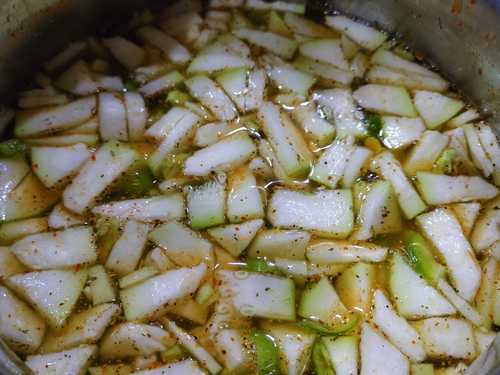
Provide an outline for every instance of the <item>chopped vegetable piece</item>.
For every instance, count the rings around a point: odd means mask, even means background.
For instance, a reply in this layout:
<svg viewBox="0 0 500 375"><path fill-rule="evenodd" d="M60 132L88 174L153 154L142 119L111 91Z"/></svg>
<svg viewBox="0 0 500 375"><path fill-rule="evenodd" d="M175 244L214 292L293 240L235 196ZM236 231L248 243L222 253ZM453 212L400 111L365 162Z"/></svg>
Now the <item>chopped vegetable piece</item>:
<svg viewBox="0 0 500 375"><path fill-rule="evenodd" d="M283 189L277 189L273 193L268 206L268 218L272 225L279 228L288 229L297 229L308 230L326 237L340 238L344 238L348 236L352 230L353 226L352 197L350 190L321 190L314 193L305 193Z"/></svg>
<svg viewBox="0 0 500 375"><path fill-rule="evenodd" d="M277 346L272 337L264 333L260 332L255 332L250 336L256 351L256 368L257 374L262 375L280 375L281 373L279 362L279 354Z"/></svg>

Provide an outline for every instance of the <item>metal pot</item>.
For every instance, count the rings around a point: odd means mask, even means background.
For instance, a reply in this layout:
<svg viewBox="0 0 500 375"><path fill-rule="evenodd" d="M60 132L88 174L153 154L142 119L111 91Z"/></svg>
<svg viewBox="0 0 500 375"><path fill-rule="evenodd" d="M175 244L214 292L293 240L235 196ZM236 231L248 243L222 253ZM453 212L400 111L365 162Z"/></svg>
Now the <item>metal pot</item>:
<svg viewBox="0 0 500 375"><path fill-rule="evenodd" d="M496 130L500 133L500 0L331 0L308 0L307 13L318 20L325 12L340 11L365 19L389 31L397 31L397 35L438 67L443 75L456 85L468 99L485 110ZM9 104L13 99L12 92L29 85L40 64L73 41L88 35L105 32L140 8L164 6L166 1L152 0L1 0L0 6L0 103ZM8 349L0 342L0 374L25 374L27 370L8 353ZM496 341L485 361L490 363L489 370L482 364L467 374L500 374L500 368L491 370L500 357L500 337Z"/></svg>

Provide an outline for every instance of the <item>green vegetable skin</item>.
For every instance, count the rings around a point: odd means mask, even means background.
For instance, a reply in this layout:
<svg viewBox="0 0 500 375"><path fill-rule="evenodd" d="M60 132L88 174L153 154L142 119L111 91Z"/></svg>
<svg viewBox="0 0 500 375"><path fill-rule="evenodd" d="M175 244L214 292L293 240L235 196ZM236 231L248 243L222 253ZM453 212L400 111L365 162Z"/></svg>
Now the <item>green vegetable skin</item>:
<svg viewBox="0 0 500 375"><path fill-rule="evenodd" d="M356 328L362 320L362 316L358 313L354 312L355 313L351 313L349 319L346 320L339 323L333 327L327 326L319 322L307 319L306 319L296 324L305 329L313 331L323 336L338 336L346 334Z"/></svg>
<svg viewBox="0 0 500 375"><path fill-rule="evenodd" d="M312 359L315 372L318 375L336 375L329 361L329 357L326 349L323 344L321 340L317 340L314 345L312 353Z"/></svg>
<svg viewBox="0 0 500 375"><path fill-rule="evenodd" d="M22 153L26 151L26 143L25 145L22 141L15 139L10 139L12 140L5 141L0 143L0 157L12 157Z"/></svg>
<svg viewBox="0 0 500 375"><path fill-rule="evenodd" d="M408 259L413 268L429 282L434 285L439 279L444 278L445 268L434 259L434 257L425 240L421 235L416 232L407 230L403 233L402 237L405 250Z"/></svg>
<svg viewBox="0 0 500 375"><path fill-rule="evenodd" d="M434 171L432 172L449 174L453 172L453 163L457 154L455 150L453 149L445 149L435 163L433 170Z"/></svg>
<svg viewBox="0 0 500 375"><path fill-rule="evenodd" d="M376 137L380 136L381 131L382 127L382 119L380 115L376 114L370 114L366 116L367 127L367 131L370 136Z"/></svg>
<svg viewBox="0 0 500 375"><path fill-rule="evenodd" d="M244 265L244 270L248 271L249 272L268 273L275 274L279 274L279 272L272 263L269 262L263 259L247 259L245 267Z"/></svg>
<svg viewBox="0 0 500 375"><path fill-rule="evenodd" d="M279 358L279 350L274 340L270 335L260 332L254 332L250 337L255 348L256 364L256 373L259 375L281 375L281 372Z"/></svg>

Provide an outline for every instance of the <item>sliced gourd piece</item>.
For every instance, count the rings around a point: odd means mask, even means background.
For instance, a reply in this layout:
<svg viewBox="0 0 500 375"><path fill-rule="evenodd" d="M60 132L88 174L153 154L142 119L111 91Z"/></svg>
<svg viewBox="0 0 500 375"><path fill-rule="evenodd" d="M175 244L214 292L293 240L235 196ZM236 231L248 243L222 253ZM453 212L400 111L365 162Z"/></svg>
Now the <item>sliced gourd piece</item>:
<svg viewBox="0 0 500 375"><path fill-rule="evenodd" d="M162 116L150 127L146 130L145 135L148 138L152 138L158 140L162 140L166 138L170 132L178 126L184 127L185 126L190 127L198 123L200 119L197 115L190 111L182 107L174 106L167 113Z"/></svg>
<svg viewBox="0 0 500 375"><path fill-rule="evenodd" d="M423 119L429 129L435 129L453 117L464 107L464 103L462 101L451 98L438 93L427 91L416 91L414 95L414 100L415 106L418 112Z"/></svg>
<svg viewBox="0 0 500 375"><path fill-rule="evenodd" d="M463 317L467 319L476 326L480 327L484 325L484 322L479 312L460 296L457 293L444 279L438 280L437 287L441 292L460 313Z"/></svg>
<svg viewBox="0 0 500 375"><path fill-rule="evenodd" d="M242 330L234 329L221 329L215 336L214 341L216 346L217 352L221 357L225 367L229 370L235 370L237 371L248 366L250 359L251 359L247 352L246 346L247 342L247 338L245 334Z"/></svg>
<svg viewBox="0 0 500 375"><path fill-rule="evenodd" d="M465 237L458 221L449 210L438 208L431 212L418 216L416 220L417 224L422 230L424 235L431 241L446 263L452 281L460 296L469 301L474 297L480 284L481 274L480 268L475 257L471 246Z"/></svg>
<svg viewBox="0 0 500 375"><path fill-rule="evenodd" d="M500 231L497 229L500 222L500 198L497 198L486 204L475 225L471 237L471 243L476 251L483 251L493 245L496 241L500 240Z"/></svg>
<svg viewBox="0 0 500 375"><path fill-rule="evenodd" d="M12 275L19 274L25 272L26 270L25 266L19 261L15 255L11 252L9 247L0 246L0 279L5 279Z"/></svg>
<svg viewBox="0 0 500 375"><path fill-rule="evenodd" d="M342 336L340 337L324 337L321 339L328 353L330 362L332 363L336 375L350 375L358 373L359 359L358 361L359 354L358 345L359 339L355 336Z"/></svg>
<svg viewBox="0 0 500 375"><path fill-rule="evenodd" d="M158 135L164 134L164 130L168 130L158 148L153 153L148 160L148 165L155 174L161 174L162 169L165 169L165 160L168 155L182 150L186 148L189 141L193 135L200 118L189 111L182 110L184 113L178 122L171 122L172 126L169 130L166 129L168 123L163 123L159 126L167 125L162 130L158 129Z"/></svg>
<svg viewBox="0 0 500 375"><path fill-rule="evenodd" d="M115 59L131 71L138 67L142 65L144 61L145 53L144 49L135 44L128 40L122 37L110 37L102 40L103 44L108 48Z"/></svg>
<svg viewBox="0 0 500 375"><path fill-rule="evenodd" d="M110 184L125 171L137 159L137 153L126 145L118 142L111 141L104 144L95 152L92 158L85 163L78 174L63 192L63 200L65 207L77 213L83 213L96 204L96 199L105 189Z"/></svg>
<svg viewBox="0 0 500 375"><path fill-rule="evenodd" d="M228 179L227 215L230 222L237 223L247 220L259 218L263 218L265 214L259 186L258 186L255 178L246 165L245 167L240 167L234 170L229 174Z"/></svg>
<svg viewBox="0 0 500 375"><path fill-rule="evenodd" d="M320 146L325 146L331 142L335 134L335 127L323 118L319 114L314 104L308 104L295 107L291 114L292 118L304 131L307 137Z"/></svg>
<svg viewBox="0 0 500 375"><path fill-rule="evenodd" d="M233 256L238 257L248 246L255 236L258 231L264 224L263 220L257 219L238 224L234 224L218 227L208 229L208 233L213 239Z"/></svg>
<svg viewBox="0 0 500 375"><path fill-rule="evenodd" d="M437 131L425 131L419 141L412 149L404 164L404 169L408 174L413 175L418 171L424 171L431 170L435 162L446 147L449 141L448 137Z"/></svg>
<svg viewBox="0 0 500 375"><path fill-rule="evenodd" d="M485 177L489 177L494 171L494 166L492 160L489 159L483 146L480 139L478 130L473 124L467 124L462 127L464 131L467 144L472 160L477 168L482 171L482 172Z"/></svg>
<svg viewBox="0 0 500 375"><path fill-rule="evenodd" d="M162 272L175 268L174 264L166 254L165 250L159 247L155 247L149 252L144 259L144 265L147 267L153 267L157 269Z"/></svg>
<svg viewBox="0 0 500 375"><path fill-rule="evenodd" d="M402 233L402 241L407 259L417 273L418 273L428 282L433 285L437 284L439 280L445 277L446 271L444 267L434 259L434 255L431 250L430 247L423 237L418 232L407 230Z"/></svg>
<svg viewBox="0 0 500 375"><path fill-rule="evenodd" d="M99 111L98 115L99 119L99 127L100 135L103 141L115 140L122 141L128 141L128 135L126 109L123 102L122 97L117 94L104 92L98 95L98 101Z"/></svg>
<svg viewBox="0 0 500 375"><path fill-rule="evenodd" d="M256 146L246 132L241 131L224 138L218 142L207 147L197 151L187 159L184 164L184 174L194 176L204 176L214 171L225 171L236 167L244 163L253 157L256 152Z"/></svg>
<svg viewBox="0 0 500 375"><path fill-rule="evenodd" d="M255 273L243 271L230 271L222 270L217 272L216 276L221 283L219 290L222 298L227 298L240 314L244 316L283 320L295 320L295 286L291 279L259 273Z"/></svg>
<svg viewBox="0 0 500 375"><path fill-rule="evenodd" d="M411 219L419 214L426 209L426 206L413 186L405 174L398 160L389 152L383 152L376 157L373 161L373 165L376 171L380 173L382 177L390 182L395 192L402 211L407 219Z"/></svg>
<svg viewBox="0 0 500 375"><path fill-rule="evenodd" d="M340 43L340 39L315 39L305 42L300 45L299 50L302 55L314 60L333 65L344 70L349 70L349 65L345 57Z"/></svg>
<svg viewBox="0 0 500 375"><path fill-rule="evenodd" d="M120 312L120 307L116 304L102 304L78 313L70 317L63 329L53 332L49 332L40 350L43 353L55 352L79 346L83 344L93 344L97 342L104 333L105 329L110 325L113 319L117 318Z"/></svg>
<svg viewBox="0 0 500 375"><path fill-rule="evenodd" d="M220 372L222 368L216 360L196 341L196 338L190 335L179 327L172 321L165 319L163 321L170 332L174 335L181 345L197 359L204 367L208 369L211 374L216 374Z"/></svg>
<svg viewBox="0 0 500 375"><path fill-rule="evenodd" d="M398 149L406 147L412 144L418 140L426 129L424 124L420 118L411 118L388 116L382 116L382 127L381 132L382 141L387 148L394 149Z"/></svg>
<svg viewBox="0 0 500 375"><path fill-rule="evenodd" d="M153 276L157 275L159 272L158 268L145 266L134 271L124 276L119 279L119 285L122 289L144 281L148 279Z"/></svg>
<svg viewBox="0 0 500 375"><path fill-rule="evenodd" d="M341 183L342 187L349 188L353 185L355 181L361 174L365 165L370 158L374 154L371 150L365 147L356 146L351 154L347 163L345 167L344 172Z"/></svg>
<svg viewBox="0 0 500 375"><path fill-rule="evenodd" d="M222 72L216 76L216 81L220 84L235 103L240 111L244 113L259 108L263 100L263 96L265 87L266 79L264 70L260 69L254 69L250 71L245 68L240 68L238 69L229 69Z"/></svg>
<svg viewBox="0 0 500 375"><path fill-rule="evenodd" d="M220 175L214 179L203 184L195 187L188 188L187 199L187 209L190 222L190 226L194 229L201 229L222 224L226 221L225 215L226 201L226 175Z"/></svg>
<svg viewBox="0 0 500 375"><path fill-rule="evenodd" d="M473 359L476 355L476 351L474 333L471 325L464 320L453 318L428 318L414 323L414 326L420 334L429 357L435 359L446 359L450 358L459 359Z"/></svg>
<svg viewBox="0 0 500 375"><path fill-rule="evenodd" d="M298 310L298 314L303 317L308 319L317 320L321 323L326 325L333 326L347 313L347 309L340 299L335 289L327 277L323 277L316 283L308 285L302 294Z"/></svg>
<svg viewBox="0 0 500 375"><path fill-rule="evenodd" d="M343 241L321 241L310 245L307 249L307 258L312 262L318 264L347 263L352 263L362 261L375 263L384 261L386 259L388 250L387 248L369 244L353 244Z"/></svg>
<svg viewBox="0 0 500 375"><path fill-rule="evenodd" d="M15 189L23 180L27 176L30 171L30 168L23 156L17 156L8 158L0 159L0 192L2 195L6 195Z"/></svg>
<svg viewBox="0 0 500 375"><path fill-rule="evenodd" d="M92 94L98 91L98 86L94 76L88 64L83 60L78 60L61 73L55 81L54 84L59 88L77 96L83 96Z"/></svg>
<svg viewBox="0 0 500 375"><path fill-rule="evenodd" d="M474 109L470 108L472 109L468 109L450 120L445 124L449 128L457 128L469 123L473 123L474 121L479 119L481 116L479 112Z"/></svg>
<svg viewBox="0 0 500 375"><path fill-rule="evenodd" d="M243 39L254 45L258 46L266 50L286 59L292 58L298 45L296 41L274 33L245 28L241 28L233 31L233 33L236 37Z"/></svg>
<svg viewBox="0 0 500 375"><path fill-rule="evenodd" d="M353 93L353 97L360 106L366 109L377 113L407 117L416 117L417 115L410 97L406 89L401 87L383 85L369 84L360 87Z"/></svg>
<svg viewBox="0 0 500 375"><path fill-rule="evenodd" d="M482 146L486 154L492 162L493 166L493 179L496 185L500 187L500 147L499 142L495 133L491 127L483 123L481 123L476 126L477 132Z"/></svg>
<svg viewBox="0 0 500 375"><path fill-rule="evenodd" d="M498 194L498 190L494 185L490 184L479 176L450 176L425 172L417 172L416 176L419 189L422 193L422 196L429 205L438 205L459 202L466 202L474 200L487 200L493 198Z"/></svg>
<svg viewBox="0 0 500 375"><path fill-rule="evenodd" d="M350 136L344 138L337 138L322 154L314 165L310 179L333 189L335 188L342 178L345 169L351 155L354 150L354 137Z"/></svg>
<svg viewBox="0 0 500 375"><path fill-rule="evenodd" d="M381 65L393 69L411 74L411 73L416 74L433 77L439 77L439 75L425 67L420 64L410 61L404 58L399 56L394 52L383 48L379 48L371 57L371 63Z"/></svg>
<svg viewBox="0 0 500 375"><path fill-rule="evenodd" d="M183 82L184 78L178 71L171 71L152 80L148 82L142 86L138 89L141 94L148 98L158 96L166 91L171 89Z"/></svg>
<svg viewBox="0 0 500 375"><path fill-rule="evenodd" d="M73 146L63 147L32 147L31 154L34 172L44 184L49 188L62 183L67 182L67 179L73 176L87 160L91 154L84 144L77 144Z"/></svg>
<svg viewBox="0 0 500 375"><path fill-rule="evenodd" d="M369 66L369 64L368 57L362 52L358 52L353 58L351 62L350 70L354 76L355 77L359 78L363 78Z"/></svg>
<svg viewBox="0 0 500 375"><path fill-rule="evenodd" d="M347 237L352 230L353 226L352 195L350 190L321 190L314 193L306 193L283 189L276 189L273 193L268 208L268 218L272 225L279 228L288 229L299 229L308 230L312 232L326 237L343 238Z"/></svg>
<svg viewBox="0 0 500 375"><path fill-rule="evenodd" d="M427 90L441 92L445 91L449 87L448 83L438 76L424 75L395 70L384 66L376 65L370 69L366 75L366 79L369 83L401 86L410 90Z"/></svg>
<svg viewBox="0 0 500 375"><path fill-rule="evenodd" d="M81 375L85 374L93 359L97 353L97 346L93 345L84 345L77 348L50 354L40 354L27 357L25 363L35 375L57 375L61 374L72 375Z"/></svg>
<svg viewBox="0 0 500 375"><path fill-rule="evenodd" d="M132 142L136 142L143 141L144 137L144 133L146 128L148 115L148 111L143 96L136 92L127 92L123 95L127 116L128 130L129 140Z"/></svg>
<svg viewBox="0 0 500 375"><path fill-rule="evenodd" d="M23 219L38 215L44 212L52 206L58 199L59 195L56 191L49 190L36 178L34 174L30 173L20 182L14 190L0 196L0 221L9 221Z"/></svg>
<svg viewBox="0 0 500 375"><path fill-rule="evenodd" d="M251 68L254 66L254 62L250 58L236 54L225 52L220 53L218 52L206 52L202 51L192 60L187 70L187 72L191 74L200 73L209 73L226 69L243 68Z"/></svg>
<svg viewBox="0 0 500 375"><path fill-rule="evenodd" d="M494 299L493 312L492 317L493 315L493 323L498 326L500 325L500 292L499 288L496 288L495 291ZM495 284L498 286L500 282L500 277L497 275Z"/></svg>
<svg viewBox="0 0 500 375"><path fill-rule="evenodd" d="M205 76L196 76L186 81L185 82L191 94L215 114L219 120L231 120L238 114L234 105L221 88L216 85L211 79Z"/></svg>
<svg viewBox="0 0 500 375"><path fill-rule="evenodd" d="M302 136L286 114L280 111L278 107L269 102L264 102L260 108L258 114L263 130L276 154L278 160L287 175L291 177L301 177L308 173L311 165L312 155L308 148L306 143Z"/></svg>
<svg viewBox="0 0 500 375"><path fill-rule="evenodd" d="M206 272L206 264L202 264L191 268L181 268L165 272L141 283L122 290L120 294L126 319L130 321L144 319L155 315L161 313L163 307L176 300L191 294L197 289Z"/></svg>
<svg viewBox="0 0 500 375"><path fill-rule="evenodd" d="M408 356L412 362L422 362L426 357L426 353L422 341L417 332L407 321L396 313L391 303L382 290L379 289L374 292L374 304L373 321L377 326L400 351Z"/></svg>
<svg viewBox="0 0 500 375"><path fill-rule="evenodd" d="M478 202L472 202L468 203L457 203L449 205L448 208L452 210L454 214L459 221L466 237L469 237L471 233L477 218L481 209L481 204Z"/></svg>
<svg viewBox="0 0 500 375"><path fill-rule="evenodd" d="M406 263L400 255L394 254L391 259L390 264L389 285L392 296L398 311L402 316L408 319L417 319L435 316L452 315L456 313L455 308L443 297Z"/></svg>
<svg viewBox="0 0 500 375"><path fill-rule="evenodd" d="M176 219L182 219L185 215L185 205L183 196L179 193L173 193L168 195L137 199L117 201L94 207L92 213L98 215L116 218L120 220L134 220L146 222L165 221Z"/></svg>
<svg viewBox="0 0 500 375"><path fill-rule="evenodd" d="M360 47L347 36L343 33L341 36L341 43L342 49L347 60L351 60L359 51Z"/></svg>
<svg viewBox="0 0 500 375"><path fill-rule="evenodd" d="M330 29L318 23L290 12L286 12L283 17L286 24L295 34L299 34L304 36L315 37L333 37L336 33Z"/></svg>
<svg viewBox="0 0 500 375"><path fill-rule="evenodd" d="M375 287L376 277L376 265L358 262L342 272L335 281L335 287L342 301L348 309L352 310L354 309L368 314L371 308L373 291Z"/></svg>
<svg viewBox="0 0 500 375"><path fill-rule="evenodd" d="M121 276L128 274L135 270L141 257L146 244L150 228L148 224L143 223L136 221L130 220L126 222L121 235L112 248L105 264L106 268Z"/></svg>
<svg viewBox="0 0 500 375"><path fill-rule="evenodd" d="M77 144L82 143L90 147L91 146L95 147L99 142L99 138L97 134L60 134L62 135L48 136L49 137L31 138L25 139L26 144L34 146L59 147L69 146Z"/></svg>
<svg viewBox="0 0 500 375"><path fill-rule="evenodd" d="M353 135L359 137L366 135L366 127L362 120L362 113L356 109L352 94L350 89L333 89L317 91L314 95L314 99L317 101L319 106L329 119L330 119L335 123L336 131L338 137L343 137L347 135Z"/></svg>
<svg viewBox="0 0 500 375"><path fill-rule="evenodd" d="M100 346L100 357L104 359L117 359L128 358L140 355L147 356L162 351L166 350L167 346L172 342L170 334L166 331L158 326L135 323L123 323L113 327L112 329L108 331L101 341Z"/></svg>
<svg viewBox="0 0 500 375"><path fill-rule="evenodd" d="M287 176L283 168L277 159L276 154L272 148L271 144L265 139L259 139L258 142L258 151L261 156L267 163L270 167L273 175L270 177L279 180L286 184L293 185L293 180Z"/></svg>
<svg viewBox="0 0 500 375"><path fill-rule="evenodd" d="M362 327L360 346L361 368L360 374L364 375L373 374L381 375L389 373L398 375L409 374L409 363L408 358L404 355L371 326L365 322Z"/></svg>
<svg viewBox="0 0 500 375"><path fill-rule="evenodd" d="M70 228L61 231L41 233L30 235L14 243L11 247L12 253L16 255L19 260L31 269L35 270L61 268L94 263L97 259L96 247L92 228L85 226Z"/></svg>
<svg viewBox="0 0 500 375"><path fill-rule="evenodd" d="M51 212L48 217L48 226L53 229L63 229L71 227L76 225L85 224L85 219L81 216L73 213L65 208L62 204L57 204Z"/></svg>
<svg viewBox="0 0 500 375"><path fill-rule="evenodd" d="M44 63L44 69L49 72L53 72L58 69L68 64L75 59L82 53L88 49L89 45L88 40L79 40L69 44L68 46L48 61Z"/></svg>
<svg viewBox="0 0 500 375"><path fill-rule="evenodd" d="M352 40L365 49L374 50L380 46L387 39L387 35L367 25L352 20L344 16L328 16L325 20L326 24L334 29L347 35Z"/></svg>
<svg viewBox="0 0 500 375"><path fill-rule="evenodd" d="M193 142L197 147L205 147L214 144L225 136L232 132L238 129L227 122L213 122L201 126L197 128Z"/></svg>
<svg viewBox="0 0 500 375"><path fill-rule="evenodd" d="M358 212L357 219L358 227L351 237L354 241L367 240L373 236L379 234L394 233L400 231L402 227L402 221L397 201L390 183L387 181L378 181L369 186L369 190L365 195Z"/></svg>
<svg viewBox="0 0 500 375"><path fill-rule="evenodd" d="M193 359L187 359L182 361L172 363L153 369L134 372L134 375L175 375L179 374L188 375L204 375L205 373L197 364Z"/></svg>
<svg viewBox="0 0 500 375"><path fill-rule="evenodd" d="M343 70L332 65L325 63L300 55L295 60L293 64L296 68L302 70L320 78L319 82L324 86L349 86L352 82L354 78L353 72L347 70Z"/></svg>
<svg viewBox="0 0 500 375"><path fill-rule="evenodd" d="M298 375L303 374L307 367L309 360L313 344L315 340L315 334L308 332L296 327L282 324L270 324L266 323L263 327L275 341L280 351L280 362L283 373L294 375Z"/></svg>
<svg viewBox="0 0 500 375"><path fill-rule="evenodd" d="M47 231L48 229L48 223L47 218L33 218L5 223L0 225L0 245L10 245L16 241L24 237L34 234Z"/></svg>
<svg viewBox="0 0 500 375"><path fill-rule="evenodd" d="M183 64L189 61L191 58L190 52L173 38L154 27L147 26L139 29L137 33L143 41L156 47L162 51L169 60L176 64Z"/></svg>
<svg viewBox="0 0 500 375"><path fill-rule="evenodd" d="M297 259L304 259L306 248L311 236L308 232L295 230L290 230L264 229L258 233L256 237L252 243L248 252L248 257L253 258L264 257L272 260L276 258Z"/></svg>
<svg viewBox="0 0 500 375"><path fill-rule="evenodd" d="M86 270L76 272L72 270L49 270L16 275L10 277L5 281L15 292L22 296L34 306L48 321L51 326L56 327L62 326L71 313L83 289L88 273Z"/></svg>
<svg viewBox="0 0 500 375"><path fill-rule="evenodd" d="M113 301L116 299L116 295L111 278L107 273L105 269L102 265L96 265L88 269L88 281L87 286L84 290L84 292L87 297L91 301L94 306Z"/></svg>
<svg viewBox="0 0 500 375"><path fill-rule="evenodd" d="M298 95L305 96L308 94L309 90L314 84L316 82L316 78L312 75L304 71L295 69L292 65L284 62L283 60L276 56L270 54L260 57L260 63L264 66L271 81L280 91L292 92Z"/></svg>
<svg viewBox="0 0 500 375"><path fill-rule="evenodd" d="M176 221L170 221L156 228L149 235L149 239L159 246L163 247L167 257L176 263L182 266L192 266L204 261L210 260L213 256L211 243L183 224Z"/></svg>
<svg viewBox="0 0 500 375"><path fill-rule="evenodd" d="M267 27L268 31L272 32L279 35L288 36L292 35L292 32L284 21L282 17L275 11L271 11L268 13L267 20Z"/></svg>
<svg viewBox="0 0 500 375"><path fill-rule="evenodd" d="M242 41L231 34L223 34L218 36L216 40L212 43L203 49L203 52L207 54L220 53L224 52L245 57L250 57L250 48Z"/></svg>
<svg viewBox="0 0 500 375"><path fill-rule="evenodd" d="M16 352L25 354L35 352L39 347L42 341L45 331L45 323L27 304L20 300L11 292L6 288L0 285L0 313L2 317L0 324L0 336Z"/></svg>
<svg viewBox="0 0 500 375"><path fill-rule="evenodd" d="M94 96L83 98L60 106L45 108L47 109L21 111L16 114L16 123L14 132L16 137L31 137L49 134L59 131L66 130L79 125L92 117L96 110L96 99Z"/></svg>

